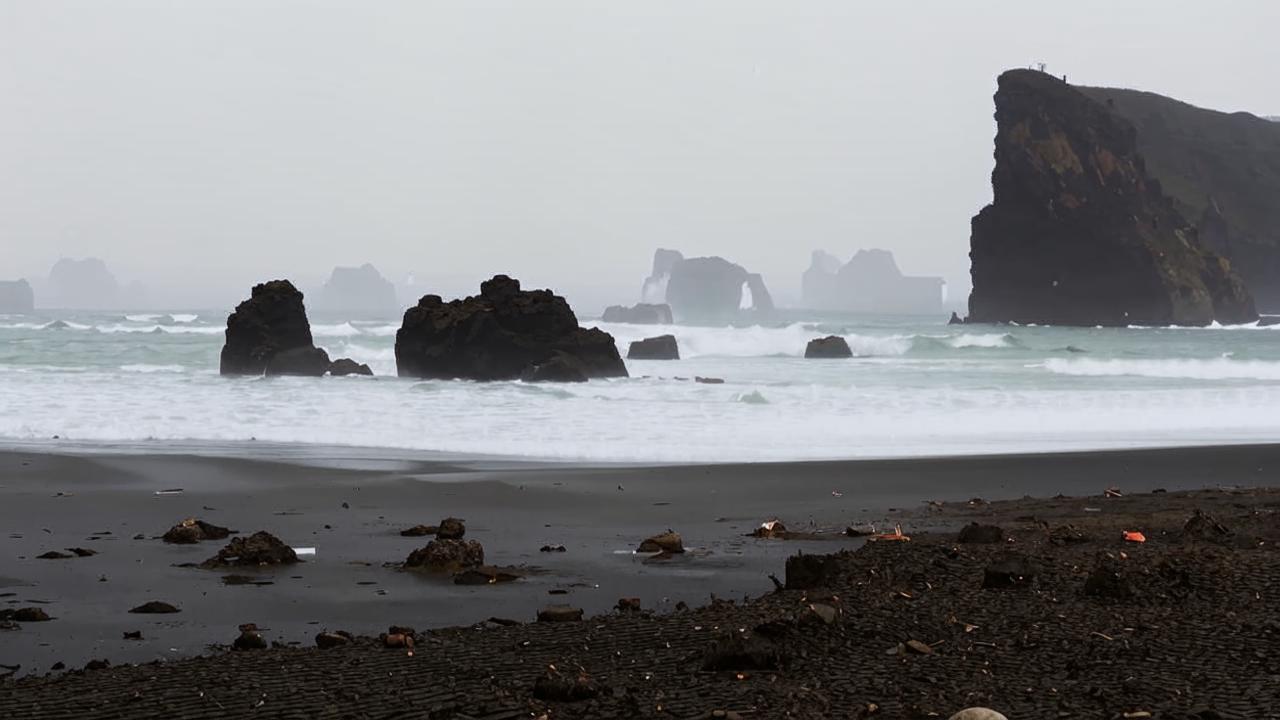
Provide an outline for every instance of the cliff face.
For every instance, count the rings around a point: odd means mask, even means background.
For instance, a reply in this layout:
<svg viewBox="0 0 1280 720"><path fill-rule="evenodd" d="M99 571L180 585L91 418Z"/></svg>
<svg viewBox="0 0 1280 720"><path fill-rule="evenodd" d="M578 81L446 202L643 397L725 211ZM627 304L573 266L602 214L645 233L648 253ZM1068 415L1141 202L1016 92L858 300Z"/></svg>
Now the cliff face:
<svg viewBox="0 0 1280 720"><path fill-rule="evenodd" d="M1262 312L1280 312L1280 124L1246 113L1225 113L1196 107L1155 93L1121 89L1084 87L1079 90L1131 122L1137 130L1137 148L1145 160L1148 173L1157 180L1183 216L1200 226L1202 242L1210 231L1225 244L1220 247L1209 246L1228 259L1245 282ZM1218 223L1211 231L1203 221Z"/></svg>
<svg viewBox="0 0 1280 720"><path fill-rule="evenodd" d="M1257 317L1252 298L1228 261L1202 246L1197 231L1147 172L1132 124L1099 102L1052 76L1027 69L1003 73L995 97L997 129L993 178L994 201L972 219L970 321L1082 325L1197 325L1246 322Z"/></svg>

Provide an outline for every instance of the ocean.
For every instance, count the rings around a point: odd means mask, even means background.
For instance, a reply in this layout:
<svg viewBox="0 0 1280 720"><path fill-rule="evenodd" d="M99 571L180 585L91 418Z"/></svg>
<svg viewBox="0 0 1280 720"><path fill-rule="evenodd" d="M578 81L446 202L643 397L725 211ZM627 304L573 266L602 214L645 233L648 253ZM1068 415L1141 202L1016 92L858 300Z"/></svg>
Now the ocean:
<svg viewBox="0 0 1280 720"><path fill-rule="evenodd" d="M612 333L624 355L629 341L668 332L678 337L680 361L627 361L632 377L571 385L414 380L395 377L394 336L400 321L312 317L314 341L333 355L370 364L377 377L311 378L222 378L217 373L226 312L191 311L182 313L49 312L26 316L0 315L0 445L57 444L147 452L186 447L243 446L244 441L309 446L352 446L414 453L601 462L729 462L973 454L1276 441L1280 436L1280 327L1140 328L1070 328L945 325L942 319L875 317L836 320L818 317L777 326L722 328L619 325L582 320ZM806 341L827 334L844 335L857 357L851 360L804 360ZM694 376L723 378L724 384L695 384Z"/></svg>

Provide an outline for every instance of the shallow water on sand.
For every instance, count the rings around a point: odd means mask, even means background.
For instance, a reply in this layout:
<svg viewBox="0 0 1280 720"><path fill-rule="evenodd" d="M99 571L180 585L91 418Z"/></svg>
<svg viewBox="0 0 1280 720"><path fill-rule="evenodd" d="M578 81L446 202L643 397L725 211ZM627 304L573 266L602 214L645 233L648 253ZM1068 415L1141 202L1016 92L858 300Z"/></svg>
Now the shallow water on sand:
<svg viewBox="0 0 1280 720"><path fill-rule="evenodd" d="M0 441L66 440L143 447L175 441L234 443L250 440L556 459L657 462L778 460L980 453L1262 441L1280 439L1280 327L1144 328L1060 328L944 325L941 319L871 317L736 328L596 324L613 334L624 354L629 341L669 332L678 337L682 361L628 361L632 377L565 386L397 379L393 348L398 321L313 317L315 341L335 357L347 356L370 365L378 378L222 378L216 373L226 313L188 311L180 313L40 313L28 316L0 315ZM851 360L804 360L805 342L824 334L844 335L857 357ZM694 375L724 378L722 385L694 384Z"/></svg>

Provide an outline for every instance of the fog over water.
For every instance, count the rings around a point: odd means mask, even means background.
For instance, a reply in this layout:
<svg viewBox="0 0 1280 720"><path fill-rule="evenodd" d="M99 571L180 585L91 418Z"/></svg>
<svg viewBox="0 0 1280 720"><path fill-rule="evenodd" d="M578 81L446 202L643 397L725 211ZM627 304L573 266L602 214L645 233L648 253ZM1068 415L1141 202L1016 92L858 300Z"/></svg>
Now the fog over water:
<svg viewBox="0 0 1280 720"><path fill-rule="evenodd" d="M1280 114L1280 50L1258 28L1280 27L1280 4L1263 0L1197 6L1163 2L922 2L903 5L836 2L380 2L7 2L0 10L0 280L26 276L39 285L59 257L101 257L129 293L127 305L142 308L230 308L254 281L286 275L305 288L319 287L333 266L372 262L399 287L403 303L428 290L447 295L473 292L481 278L505 270L532 286L553 286L587 311L636 299L655 247L679 248L687 255L720 254L764 276L780 305L796 304L810 249L823 248L845 260L861 247L892 249L905 273L946 277L953 303L967 294L968 219L989 199L994 78L1002 69L1042 62L1074 83L1141 87L1217 109Z"/></svg>

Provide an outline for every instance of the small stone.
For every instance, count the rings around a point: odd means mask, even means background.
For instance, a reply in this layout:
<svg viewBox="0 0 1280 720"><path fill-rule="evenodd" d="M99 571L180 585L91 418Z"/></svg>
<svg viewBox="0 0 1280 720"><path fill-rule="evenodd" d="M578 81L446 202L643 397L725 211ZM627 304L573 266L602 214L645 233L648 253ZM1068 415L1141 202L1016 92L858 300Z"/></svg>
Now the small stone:
<svg viewBox="0 0 1280 720"><path fill-rule="evenodd" d="M566 605L551 605L537 612L537 622L574 622L583 620L583 610Z"/></svg>
<svg viewBox="0 0 1280 720"><path fill-rule="evenodd" d="M96 555L97 551L85 548L76 547L72 548L68 548L68 551L79 557L88 557Z"/></svg>
<svg viewBox="0 0 1280 720"><path fill-rule="evenodd" d="M162 601L150 601L134 608L128 612L136 614L166 614L179 613L180 609L173 605Z"/></svg>
<svg viewBox="0 0 1280 720"><path fill-rule="evenodd" d="M480 543L472 540L442 539L438 537L423 547L412 552L403 564L404 569L421 569L442 572L458 572L465 569L484 565L484 551Z"/></svg>
<svg viewBox="0 0 1280 720"><path fill-rule="evenodd" d="M237 650L254 650L265 649L268 647L268 643L256 629L255 625L248 625L249 629L242 629L240 636L233 642L233 648Z"/></svg>
<svg viewBox="0 0 1280 720"><path fill-rule="evenodd" d="M927 644L917 640L908 640L905 644L907 649L918 654L925 655L930 655L934 654L934 649Z"/></svg>
<svg viewBox="0 0 1280 720"><path fill-rule="evenodd" d="M992 525L983 525L975 522L967 525L959 532L957 542L967 544L993 544L1005 542L1005 534L1002 528Z"/></svg>
<svg viewBox="0 0 1280 720"><path fill-rule="evenodd" d="M643 541L639 546L637 552L646 553L678 554L685 552L681 536L676 532L669 530L668 531L651 537Z"/></svg>
<svg viewBox="0 0 1280 720"><path fill-rule="evenodd" d="M110 667L110 662L104 659L95 659L89 661L85 666L85 671L97 671L106 669Z"/></svg>
<svg viewBox="0 0 1280 720"><path fill-rule="evenodd" d="M618 611L624 613L637 612L641 612L641 600L637 597L631 597L629 598L620 598L615 606Z"/></svg>
<svg viewBox="0 0 1280 720"><path fill-rule="evenodd" d="M823 624L830 625L834 624L839 619L840 613L836 607L823 603L812 603L808 607L801 619L813 619L819 621Z"/></svg>
<svg viewBox="0 0 1280 720"><path fill-rule="evenodd" d="M561 553L566 552L565 546L561 545L545 545L540 548L540 552L548 553L555 552Z"/></svg>
<svg viewBox="0 0 1280 720"><path fill-rule="evenodd" d="M344 631L337 631L335 632L322 632L316 635L315 642L318 648L327 649L348 645L352 642L353 638L350 634Z"/></svg>
<svg viewBox="0 0 1280 720"><path fill-rule="evenodd" d="M22 623L31 622L44 622L52 620L43 609L35 607L28 607L14 610L10 619Z"/></svg>
<svg viewBox="0 0 1280 720"><path fill-rule="evenodd" d="M49 551L37 556L37 559L44 559L48 560L57 559L69 559L73 557L73 555L56 551Z"/></svg>
<svg viewBox="0 0 1280 720"><path fill-rule="evenodd" d="M462 539L465 535L465 526L462 520L454 517L450 517L441 521L440 525L436 533L437 539L450 540L457 540Z"/></svg>
<svg viewBox="0 0 1280 720"><path fill-rule="evenodd" d="M406 537L419 537L436 535L439 529L437 526L423 525L420 524L401 531L399 535Z"/></svg>
<svg viewBox="0 0 1280 720"><path fill-rule="evenodd" d="M951 716L948 720L1007 720L1006 716L993 710L986 708L967 708Z"/></svg>
<svg viewBox="0 0 1280 720"><path fill-rule="evenodd" d="M127 631L123 633L123 639L130 640L142 640L142 635L141 631Z"/></svg>
<svg viewBox="0 0 1280 720"><path fill-rule="evenodd" d="M175 544L195 544L205 540L218 540L225 539L231 535L231 530L194 518L187 518L169 529L162 537L163 542Z"/></svg>

